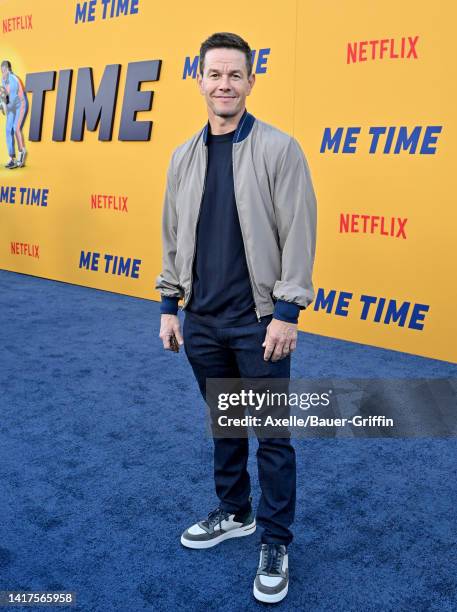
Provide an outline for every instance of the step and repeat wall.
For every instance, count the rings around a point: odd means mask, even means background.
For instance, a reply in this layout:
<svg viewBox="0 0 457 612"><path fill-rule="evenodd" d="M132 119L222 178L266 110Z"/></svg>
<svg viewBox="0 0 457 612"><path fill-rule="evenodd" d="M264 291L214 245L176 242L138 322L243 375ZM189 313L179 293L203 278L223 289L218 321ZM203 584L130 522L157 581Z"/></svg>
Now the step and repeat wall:
<svg viewBox="0 0 457 612"><path fill-rule="evenodd" d="M456 222L456 95L454 31L456 12L454 2L339 0L232 1L224 4L203 0L160 3L154 0L0 1L1 61L9 61L19 84L17 104L0 117L0 268L152 300L161 299L153 285L161 269L161 219L166 173L172 150L204 126L208 115L196 81L200 43L215 31L233 31L247 40L253 51L256 80L246 108L257 117L297 137L308 159L318 203L318 233L314 273L315 301L300 317L300 330L457 363L455 234ZM23 136L26 152L24 167L6 168L12 148L17 155ZM11 129L25 112L22 134Z"/></svg>

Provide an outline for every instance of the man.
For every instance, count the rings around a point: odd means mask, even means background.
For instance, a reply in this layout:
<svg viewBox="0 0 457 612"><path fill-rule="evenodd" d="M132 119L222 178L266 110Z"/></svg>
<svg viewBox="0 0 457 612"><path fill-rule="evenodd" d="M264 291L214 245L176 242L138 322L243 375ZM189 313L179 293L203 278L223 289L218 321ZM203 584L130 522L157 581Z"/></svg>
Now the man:
<svg viewBox="0 0 457 612"><path fill-rule="evenodd" d="M6 126L6 138L8 151L10 158L5 167L9 169L13 169L24 166L26 153L24 138L22 131L22 126L28 111L28 102L26 94L20 79L12 72L11 64L9 60L5 60L1 62L2 80L2 85L6 93L6 109L7 113ZM15 148L15 136L17 140L19 151L19 156L16 161Z"/></svg>
<svg viewBox="0 0 457 612"><path fill-rule="evenodd" d="M211 35L201 46L198 86L206 101L208 116L206 125L173 152L168 170L163 215L163 267L155 285L162 297L160 337L166 350L178 351L182 343L204 399L206 378L290 378L290 355L296 347L299 310L307 307L313 300L312 270L315 252L316 202L308 166L299 144L293 137L254 117L244 106L255 82L249 45L236 34L222 32ZM183 532L181 542L185 547L203 549L216 545L228 538L247 536L255 531L257 523L262 527L260 558L253 589L257 600L273 603L283 600L288 590L288 547L293 537L290 528L295 513L296 477L295 452L289 438L259 438L257 455L261 497L255 517L251 504L249 475L247 471L248 438L214 438L214 477L219 506ZM185 314L182 337L177 312L181 297Z"/></svg>

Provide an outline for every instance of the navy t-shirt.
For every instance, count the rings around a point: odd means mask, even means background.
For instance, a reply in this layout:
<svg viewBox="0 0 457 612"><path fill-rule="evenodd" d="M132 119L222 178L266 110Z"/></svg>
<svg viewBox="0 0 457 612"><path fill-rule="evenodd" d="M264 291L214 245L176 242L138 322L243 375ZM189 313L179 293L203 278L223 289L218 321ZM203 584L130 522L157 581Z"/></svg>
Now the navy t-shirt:
<svg viewBox="0 0 457 612"><path fill-rule="evenodd" d="M237 326L257 322L257 318L239 219L234 192L232 157L232 141L236 130L225 134L213 135L208 129L208 163L205 187L199 215L196 238L197 242L193 268L192 294L186 309L189 314L202 320L206 325L223 326Z"/></svg>

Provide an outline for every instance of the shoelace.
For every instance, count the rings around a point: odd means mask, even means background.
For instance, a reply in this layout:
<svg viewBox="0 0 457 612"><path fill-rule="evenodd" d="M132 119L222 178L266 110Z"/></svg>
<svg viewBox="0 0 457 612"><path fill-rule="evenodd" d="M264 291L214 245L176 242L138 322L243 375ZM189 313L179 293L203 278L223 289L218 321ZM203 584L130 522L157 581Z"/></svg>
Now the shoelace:
<svg viewBox="0 0 457 612"><path fill-rule="evenodd" d="M220 528L222 528L221 525L222 521L230 516L229 513L218 507L214 510L209 513L206 521L205 521L210 529L214 528L218 523Z"/></svg>
<svg viewBox="0 0 457 612"><path fill-rule="evenodd" d="M282 565L283 554L279 544L264 544L262 546L263 552L262 565L261 569L269 574L280 574L280 569Z"/></svg>

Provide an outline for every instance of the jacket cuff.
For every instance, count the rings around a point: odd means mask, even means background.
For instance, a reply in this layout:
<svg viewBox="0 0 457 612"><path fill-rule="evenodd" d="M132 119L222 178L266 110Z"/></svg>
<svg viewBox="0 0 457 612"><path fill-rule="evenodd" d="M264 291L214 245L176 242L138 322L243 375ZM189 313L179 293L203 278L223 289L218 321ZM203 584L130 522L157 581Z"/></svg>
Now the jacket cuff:
<svg viewBox="0 0 457 612"><path fill-rule="evenodd" d="M161 299L160 310L161 314L172 314L176 315L178 311L178 305L179 297L174 297L162 296Z"/></svg>
<svg viewBox="0 0 457 612"><path fill-rule="evenodd" d="M292 302L288 302L283 300L278 299L275 303L274 309L273 318L287 322L292 323L298 323L298 319L300 310L300 306Z"/></svg>

